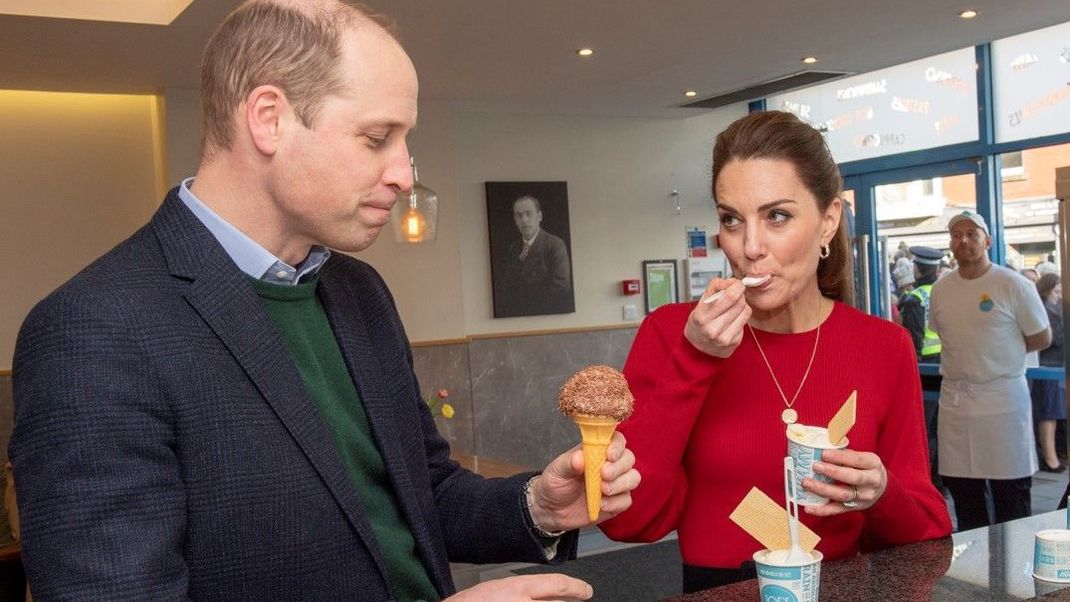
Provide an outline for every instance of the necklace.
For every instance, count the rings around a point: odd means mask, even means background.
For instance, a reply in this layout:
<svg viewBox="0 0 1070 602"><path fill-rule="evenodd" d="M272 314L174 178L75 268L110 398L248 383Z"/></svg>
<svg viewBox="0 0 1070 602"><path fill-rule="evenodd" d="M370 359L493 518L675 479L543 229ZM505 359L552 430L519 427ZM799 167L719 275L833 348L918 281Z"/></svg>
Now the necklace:
<svg viewBox="0 0 1070 602"><path fill-rule="evenodd" d="M788 425L793 424L797 421L798 417L797 412L792 407L799 395L808 377L815 357L820 335L820 330L821 326L819 323L816 333L815 340L809 361L803 376L797 389L790 402L785 394L777 378L765 353L761 346L755 333L754 328L748 325L748 328L771 376L775 385L783 400L786 407L781 416L783 422Z"/></svg>

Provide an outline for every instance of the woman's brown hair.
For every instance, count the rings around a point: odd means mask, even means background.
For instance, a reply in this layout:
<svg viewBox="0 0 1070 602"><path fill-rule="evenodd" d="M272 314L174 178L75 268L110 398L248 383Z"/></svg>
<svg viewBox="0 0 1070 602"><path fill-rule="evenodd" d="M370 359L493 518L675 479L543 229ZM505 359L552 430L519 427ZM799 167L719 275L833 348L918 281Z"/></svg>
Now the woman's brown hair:
<svg viewBox="0 0 1070 602"><path fill-rule="evenodd" d="M721 170L732 160L763 159L777 159L789 161L794 167L797 175L817 201L819 210L824 213L833 201L842 196L842 177L820 132L800 120L794 114L778 111L764 111L751 113L733 123L717 137L713 152L712 181L713 194L716 202L716 183ZM853 301L853 260L846 233L845 220L842 215L837 230L829 244L829 256L820 260L817 269L818 286L824 296L847 303Z"/></svg>

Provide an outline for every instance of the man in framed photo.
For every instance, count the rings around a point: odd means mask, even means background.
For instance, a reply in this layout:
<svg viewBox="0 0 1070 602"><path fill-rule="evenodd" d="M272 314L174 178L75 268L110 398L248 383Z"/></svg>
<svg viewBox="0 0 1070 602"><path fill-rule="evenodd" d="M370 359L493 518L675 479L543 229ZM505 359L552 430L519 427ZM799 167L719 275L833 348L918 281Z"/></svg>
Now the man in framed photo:
<svg viewBox="0 0 1070 602"><path fill-rule="evenodd" d="M540 200L531 195L522 195L513 202L513 217L520 236L509 245L508 252L506 276L516 315L534 315L573 312L574 308L570 263L567 247L563 239L541 228L543 217Z"/></svg>

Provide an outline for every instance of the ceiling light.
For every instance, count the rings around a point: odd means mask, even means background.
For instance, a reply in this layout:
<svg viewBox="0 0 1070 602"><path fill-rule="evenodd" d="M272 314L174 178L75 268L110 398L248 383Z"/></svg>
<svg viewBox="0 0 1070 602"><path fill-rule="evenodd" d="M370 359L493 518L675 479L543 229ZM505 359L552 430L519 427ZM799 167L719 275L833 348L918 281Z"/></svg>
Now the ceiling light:
<svg viewBox="0 0 1070 602"><path fill-rule="evenodd" d="M588 57L594 55L594 50L590 48L579 48L576 52L579 56L584 57Z"/></svg>
<svg viewBox="0 0 1070 602"><path fill-rule="evenodd" d="M978 12L976 10L968 9L959 13L959 17L963 19L972 19L978 16Z"/></svg>
<svg viewBox="0 0 1070 602"><path fill-rule="evenodd" d="M687 97L693 97L697 96L697 92L693 90L688 90L683 94Z"/></svg>
<svg viewBox="0 0 1070 602"><path fill-rule="evenodd" d="M806 64L814 64L818 62L818 58L813 56L807 56L802 59L802 62Z"/></svg>
<svg viewBox="0 0 1070 602"><path fill-rule="evenodd" d="M399 193L394 206L391 211L391 215L396 243L421 243L435 240L437 231L438 198L436 193L431 189L421 184L419 180L414 158L410 157L410 162L413 174L413 189L407 193Z"/></svg>

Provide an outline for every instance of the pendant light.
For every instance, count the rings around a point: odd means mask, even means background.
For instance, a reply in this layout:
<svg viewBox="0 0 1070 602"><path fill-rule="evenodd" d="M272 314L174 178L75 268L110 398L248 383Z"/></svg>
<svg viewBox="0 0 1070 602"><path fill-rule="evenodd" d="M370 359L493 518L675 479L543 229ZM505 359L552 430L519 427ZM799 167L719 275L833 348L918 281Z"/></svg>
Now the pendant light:
<svg viewBox="0 0 1070 602"><path fill-rule="evenodd" d="M413 173L413 189L407 193L399 193L395 204L392 210L392 220L396 243L419 243L435 240L437 226L438 198L434 190L420 184L414 158L410 157L410 162Z"/></svg>

